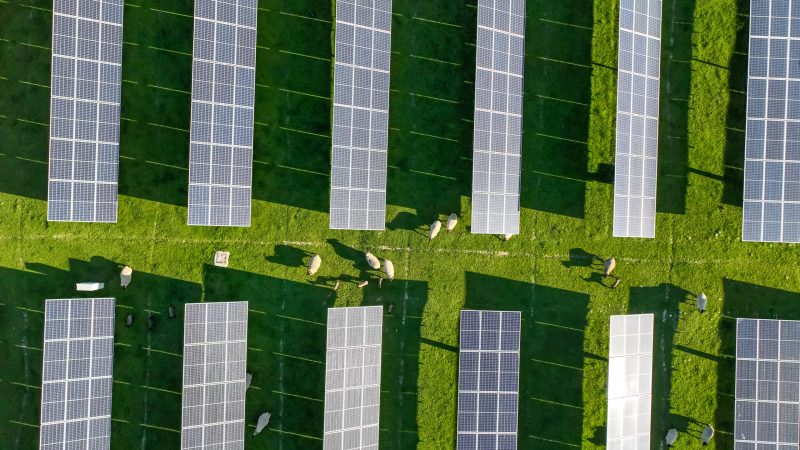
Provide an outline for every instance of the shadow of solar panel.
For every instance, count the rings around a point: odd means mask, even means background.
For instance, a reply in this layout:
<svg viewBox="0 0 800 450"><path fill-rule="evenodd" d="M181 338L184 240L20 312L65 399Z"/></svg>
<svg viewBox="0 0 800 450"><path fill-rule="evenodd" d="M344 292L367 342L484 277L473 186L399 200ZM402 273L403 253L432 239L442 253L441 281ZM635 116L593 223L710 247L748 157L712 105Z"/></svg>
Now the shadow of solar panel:
<svg viewBox="0 0 800 450"><path fill-rule="evenodd" d="M457 449L471 450L486 449L515 449L517 441L519 374L519 348L521 313L514 311L495 311L461 310L461 317L459 360L457 434Z"/></svg>
<svg viewBox="0 0 800 450"><path fill-rule="evenodd" d="M198 0L195 4L190 141L190 158L188 204L188 225L249 227L251 218L252 162L254 112L257 5L255 1L226 3L209 0Z"/></svg>
<svg viewBox="0 0 800 450"><path fill-rule="evenodd" d="M53 450L67 448L110 448L110 436L113 360L114 310L115 300L111 298L92 299L58 299L45 301L45 316L42 381L40 441L40 449Z"/></svg>
<svg viewBox="0 0 800 450"><path fill-rule="evenodd" d="M382 318L383 308L379 306L364 307L328 308L326 364L325 411L323 445L324 449L377 449L379 432L381 348L382 340Z"/></svg>
<svg viewBox="0 0 800 450"><path fill-rule="evenodd" d="M332 148L330 204L330 229L381 230L385 228L386 182L388 139L389 75L391 48L391 0L379 0L368 4L337 0L335 33Z"/></svg>
<svg viewBox="0 0 800 450"><path fill-rule="evenodd" d="M108 2L71 2L67 0L55 0L53 6L53 34L51 80L50 144L48 187L48 221L91 222L117 222L117 195L123 5L122 1Z"/></svg>
<svg viewBox="0 0 800 450"><path fill-rule="evenodd" d="M243 448L245 425L245 398L246 382L248 302L215 302L211 303L189 303L185 305L181 445L181 449L200 449L220 447L229 448Z"/></svg>
<svg viewBox="0 0 800 450"><path fill-rule="evenodd" d="M800 35L800 10L785 1L777 1L772 4L765 0L753 0L751 4L746 126L744 177L744 199L742 223L742 240L764 242L800 242L800 123L800 45L794 39Z"/></svg>
<svg viewBox="0 0 800 450"><path fill-rule="evenodd" d="M617 103L614 212L613 235L617 237L634 237L653 238L655 234L656 182L657 175L660 47L661 27L661 0L629 0L620 3Z"/></svg>
<svg viewBox="0 0 800 450"><path fill-rule="evenodd" d="M645 450L650 448L650 432L653 348L653 314L611 316L610 322L607 427L607 447L624 450Z"/></svg>
<svg viewBox="0 0 800 450"><path fill-rule="evenodd" d="M800 336L800 321L790 321L755 319L737 319L734 438L736 448L797 448L800 441L797 424L800 411Z"/></svg>
<svg viewBox="0 0 800 450"><path fill-rule="evenodd" d="M525 4L523 0L514 0L496 3L490 0L479 0L478 5L473 156L472 207L473 213L471 232L477 234L519 234L519 228L522 118Z"/></svg>

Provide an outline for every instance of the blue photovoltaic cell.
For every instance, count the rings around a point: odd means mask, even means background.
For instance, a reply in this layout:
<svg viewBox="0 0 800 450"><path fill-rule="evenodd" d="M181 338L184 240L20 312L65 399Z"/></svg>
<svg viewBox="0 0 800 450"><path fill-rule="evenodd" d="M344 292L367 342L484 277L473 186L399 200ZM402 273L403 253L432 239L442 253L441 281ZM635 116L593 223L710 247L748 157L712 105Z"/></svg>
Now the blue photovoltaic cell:
<svg viewBox="0 0 800 450"><path fill-rule="evenodd" d="M520 210L519 198L520 192L523 87L525 18L525 0L478 0L477 11L476 63L473 156L472 213L471 233L479 234L519 234Z"/></svg>
<svg viewBox="0 0 800 450"><path fill-rule="evenodd" d="M463 310L461 316L458 392L457 450L516 450L518 413L520 324L521 316L520 312Z"/></svg>
<svg viewBox="0 0 800 450"><path fill-rule="evenodd" d="M620 0L616 138L613 236L618 237L632 237L653 238L655 234L656 192L658 137L659 90L660 74L661 0Z"/></svg>
<svg viewBox="0 0 800 450"><path fill-rule="evenodd" d="M110 449L111 406L112 400L115 300L111 298L92 299L55 299L45 301L41 405L40 450L85 450Z"/></svg>
<svg viewBox="0 0 800 450"><path fill-rule="evenodd" d="M800 242L800 39L800 0L751 0L746 127L742 240L747 241L772 242Z"/></svg>
<svg viewBox="0 0 800 450"><path fill-rule="evenodd" d="M68 0L54 0L51 87L50 136L47 221L90 222L117 222L117 200L122 42L123 0L82 1Z"/></svg>
<svg viewBox="0 0 800 450"><path fill-rule="evenodd" d="M193 53L188 208L188 225L249 227L251 219L251 200L256 46L257 0L195 0L194 49Z"/></svg>
<svg viewBox="0 0 800 450"><path fill-rule="evenodd" d="M800 332L800 321L767 320L763 319L738 319L736 342L736 373L734 427L734 450L770 449L777 450L797 450L800 446L798 434L798 418L800 414Z"/></svg>
<svg viewBox="0 0 800 450"><path fill-rule="evenodd" d="M388 120L391 47L391 0L336 0L332 149L330 197L330 229L383 230L385 226L386 182L388 139Z"/></svg>

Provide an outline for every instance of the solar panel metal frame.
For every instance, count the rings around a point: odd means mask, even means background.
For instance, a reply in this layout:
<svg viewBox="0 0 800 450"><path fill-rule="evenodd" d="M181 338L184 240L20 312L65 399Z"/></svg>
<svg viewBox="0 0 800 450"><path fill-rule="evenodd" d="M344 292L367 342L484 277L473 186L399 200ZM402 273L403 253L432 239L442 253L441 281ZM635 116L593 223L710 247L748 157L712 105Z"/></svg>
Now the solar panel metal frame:
<svg viewBox="0 0 800 450"><path fill-rule="evenodd" d="M742 228L742 241L800 243L800 40L800 1L785 1L751 0L749 36L748 75Z"/></svg>
<svg viewBox="0 0 800 450"><path fill-rule="evenodd" d="M459 376L458 381L457 450L513 450L517 448L519 388L521 316L520 311L497 311L461 310L460 319Z"/></svg>
<svg viewBox="0 0 800 450"><path fill-rule="evenodd" d="M53 299L45 301L43 359L42 366L42 386L39 449L44 450L81 449L110 449L111 407L112 401L115 298L90 298L85 299Z"/></svg>
<svg viewBox="0 0 800 450"><path fill-rule="evenodd" d="M385 230L390 68L391 50L391 0L376 0L367 3L353 0L336 0L332 143L329 228L334 229L365 230Z"/></svg>
<svg viewBox="0 0 800 450"><path fill-rule="evenodd" d="M231 302L189 303L185 306L181 438L181 449L190 450L207 448L244 449L247 346L248 301Z"/></svg>
<svg viewBox="0 0 800 450"><path fill-rule="evenodd" d="M646 450L650 449L652 384L654 314L638 314L636 315L616 315L610 317L609 354L607 426L607 449L612 450Z"/></svg>
<svg viewBox="0 0 800 450"><path fill-rule="evenodd" d="M325 407L323 446L324 450L340 450L353 449L378 450L379 432L381 367L382 332L383 306L363 306L361 307L329 308L327 323Z"/></svg>
<svg viewBox="0 0 800 450"><path fill-rule="evenodd" d="M123 0L106 0L94 2L78 2L66 0L54 0L53 9L50 123L49 138L47 221L116 223L117 211L122 43Z"/></svg>
<svg viewBox="0 0 800 450"><path fill-rule="evenodd" d="M472 186L472 220L471 233L476 234L518 234L520 222L520 192L523 92L525 45L525 0L520 0L478 0L477 21L475 93Z"/></svg>
<svg viewBox="0 0 800 450"><path fill-rule="evenodd" d="M251 222L253 143L257 14L257 0L195 0L191 109L188 214L188 225L249 227Z"/></svg>
<svg viewBox="0 0 800 450"><path fill-rule="evenodd" d="M657 174L660 69L661 19L661 0L622 0L620 4L616 133L613 236L624 237L655 238L655 231Z"/></svg>
<svg viewBox="0 0 800 450"><path fill-rule="evenodd" d="M800 438L798 428L798 417L800 410L800 321L739 318L737 322L735 408L734 417L734 446L735 450L768 449L792 450L800 448Z"/></svg>

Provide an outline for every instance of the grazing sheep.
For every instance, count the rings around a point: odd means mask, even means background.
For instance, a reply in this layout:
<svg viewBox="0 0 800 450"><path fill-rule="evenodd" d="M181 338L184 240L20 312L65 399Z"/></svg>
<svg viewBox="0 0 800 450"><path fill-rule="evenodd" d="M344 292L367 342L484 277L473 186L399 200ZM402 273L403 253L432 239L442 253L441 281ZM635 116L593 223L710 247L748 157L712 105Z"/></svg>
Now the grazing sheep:
<svg viewBox="0 0 800 450"><path fill-rule="evenodd" d="M612 289L616 289L619 285L621 281L621 278L619 277L618 276L612 286Z"/></svg>
<svg viewBox="0 0 800 450"><path fill-rule="evenodd" d="M132 314L129 314L126 318L126 327L130 327L131 326L133 322L133 318Z"/></svg>
<svg viewBox="0 0 800 450"><path fill-rule="evenodd" d="M252 380L252 374L248 372L247 374L246 372L246 391L251 386Z"/></svg>
<svg viewBox="0 0 800 450"><path fill-rule="evenodd" d="M678 432L675 428L671 428L667 433L665 439L667 446L672 447L678 436Z"/></svg>
<svg viewBox="0 0 800 450"><path fill-rule="evenodd" d="M604 263L604 270L603 275L604 277L608 277L616 267L616 262L614 258L608 258Z"/></svg>
<svg viewBox="0 0 800 450"><path fill-rule="evenodd" d="M366 253L365 251L365 257L368 264L371 268L376 270L380 269L380 263L379 259L372 254L373 253L367 251Z"/></svg>
<svg viewBox="0 0 800 450"><path fill-rule="evenodd" d="M394 307L394 303L392 302L391 302L388 307L388 315L392 315Z"/></svg>
<svg viewBox="0 0 800 450"><path fill-rule="evenodd" d="M258 419L255 431L254 430L253 436L255 436L261 432L268 424L271 416L271 414L267 412L261 414Z"/></svg>
<svg viewBox="0 0 800 450"><path fill-rule="evenodd" d="M503 239L504 241L508 241L512 238L513 234L509 233L507 233L503 235Z"/></svg>
<svg viewBox="0 0 800 450"><path fill-rule="evenodd" d="M378 287L381 288L382 288L382 286L383 278L378 278Z"/></svg>
<svg viewBox="0 0 800 450"><path fill-rule="evenodd" d="M172 319L175 317L175 312L174 308L172 304L170 304L168 310L168 316L171 320Z"/></svg>
<svg viewBox="0 0 800 450"><path fill-rule="evenodd" d="M709 424L707 424L701 435L702 446L707 446L714 434L714 430L712 426Z"/></svg>
<svg viewBox="0 0 800 450"><path fill-rule="evenodd" d="M132 268L128 266L124 266L120 273L120 281L122 289L125 290L130 283L132 278Z"/></svg>
<svg viewBox="0 0 800 450"><path fill-rule="evenodd" d="M394 267L392 261L388 260L389 259L384 259L384 271L387 277L390 281L393 281L395 276Z"/></svg>
<svg viewBox="0 0 800 450"><path fill-rule="evenodd" d="M458 217L455 213L451 213L446 223L446 230L449 232L453 230L456 226L458 221Z"/></svg>
<svg viewBox="0 0 800 450"><path fill-rule="evenodd" d="M149 313L148 316L148 322L147 322L149 331L150 330L154 330L153 329L155 325L155 319L153 315Z"/></svg>
<svg viewBox="0 0 800 450"><path fill-rule="evenodd" d="M435 220L431 225L430 227L429 236L429 241L435 238L438 234L441 228L441 223L439 220Z"/></svg>
<svg viewBox="0 0 800 450"><path fill-rule="evenodd" d="M705 294L701 292L701 293L697 295L696 302L697 307L700 312L700 313L704 313L706 311L707 303L707 298Z"/></svg>
<svg viewBox="0 0 800 450"><path fill-rule="evenodd" d="M311 259L309 262L307 270L307 275L311 276L315 274L319 269L321 265L322 260L320 256L316 253Z"/></svg>
<svg viewBox="0 0 800 450"><path fill-rule="evenodd" d="M340 281L338 280L337 280L334 285L332 289L334 292L337 291L340 285Z"/></svg>
<svg viewBox="0 0 800 450"><path fill-rule="evenodd" d="M357 285L358 288L362 288L368 285L368 280L365 280L361 282Z"/></svg>

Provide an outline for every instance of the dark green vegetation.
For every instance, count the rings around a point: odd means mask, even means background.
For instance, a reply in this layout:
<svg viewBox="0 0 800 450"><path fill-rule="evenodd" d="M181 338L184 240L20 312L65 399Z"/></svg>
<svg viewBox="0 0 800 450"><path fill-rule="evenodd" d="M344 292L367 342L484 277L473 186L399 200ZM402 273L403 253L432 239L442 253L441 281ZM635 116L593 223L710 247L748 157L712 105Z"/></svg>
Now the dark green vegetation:
<svg viewBox="0 0 800 450"><path fill-rule="evenodd" d="M522 234L508 242L468 234L476 6L453 0L396 0L393 41L388 228L383 234L327 231L332 10L329 2L317 0L262 0L259 24L253 227L246 229L212 229L186 226L192 2L184 1L129 0L125 12L119 223L115 225L46 223L45 219L51 19L50 2L42 0L0 0L0 384L0 448L37 448L43 299L72 296L75 281L105 280L118 301L112 445L116 448L178 448L180 420L182 321L166 319L167 305L204 300L250 300L249 368L256 374L246 403L250 425L264 409L274 413L268 432L247 442L248 448L321 448L326 306L395 303L395 314L385 317L381 448L453 449L455 430L458 314L460 307L518 309L524 316L519 445L522 450L604 446L606 358L609 314L655 312L657 328L653 410L654 445L670 425L681 429L680 448L698 448L701 424L713 421L718 431L713 446L732 449L734 317L800 318L798 259L795 246L740 243L747 0L664 0L658 223L656 240L611 239L616 62L617 2L613 0L529 0L528 7ZM396 281L358 291L353 282L369 274L361 255L364 248L395 261ZM423 226L456 210L462 217L458 230L429 243ZM600 277L592 255L617 257L622 286L612 291ZM221 248L233 253L230 270L210 267L212 253ZM323 266L317 277L307 278L302 267L312 253L322 254ZM709 294L709 313L697 315L689 295L702 290ZM117 273L123 263L136 269L129 290L119 291ZM157 313L156 330L146 332L146 310ZM128 312L138 319L131 329L122 326ZM335 296L329 288L338 278L346 281Z"/></svg>

